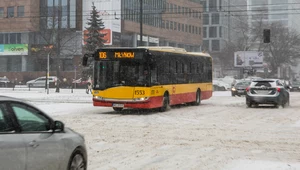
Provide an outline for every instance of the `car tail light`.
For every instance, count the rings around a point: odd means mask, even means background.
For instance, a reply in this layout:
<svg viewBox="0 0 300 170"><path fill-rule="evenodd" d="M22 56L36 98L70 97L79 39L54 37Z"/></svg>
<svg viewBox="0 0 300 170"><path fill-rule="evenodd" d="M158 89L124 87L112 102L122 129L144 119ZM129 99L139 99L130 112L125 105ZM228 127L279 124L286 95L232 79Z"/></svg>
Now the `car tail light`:
<svg viewBox="0 0 300 170"><path fill-rule="evenodd" d="M247 87L246 89L247 93L250 89L250 87Z"/></svg>
<svg viewBox="0 0 300 170"><path fill-rule="evenodd" d="M280 92L282 90L278 87L277 86L277 91Z"/></svg>

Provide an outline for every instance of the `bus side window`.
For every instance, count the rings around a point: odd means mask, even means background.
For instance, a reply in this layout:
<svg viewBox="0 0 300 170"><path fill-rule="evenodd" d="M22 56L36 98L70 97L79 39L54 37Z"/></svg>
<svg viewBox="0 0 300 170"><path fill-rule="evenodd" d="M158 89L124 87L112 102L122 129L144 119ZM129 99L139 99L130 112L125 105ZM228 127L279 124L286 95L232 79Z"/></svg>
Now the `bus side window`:
<svg viewBox="0 0 300 170"><path fill-rule="evenodd" d="M158 84L157 75L157 66L156 68L155 66L151 68L151 84L155 84L153 85Z"/></svg>

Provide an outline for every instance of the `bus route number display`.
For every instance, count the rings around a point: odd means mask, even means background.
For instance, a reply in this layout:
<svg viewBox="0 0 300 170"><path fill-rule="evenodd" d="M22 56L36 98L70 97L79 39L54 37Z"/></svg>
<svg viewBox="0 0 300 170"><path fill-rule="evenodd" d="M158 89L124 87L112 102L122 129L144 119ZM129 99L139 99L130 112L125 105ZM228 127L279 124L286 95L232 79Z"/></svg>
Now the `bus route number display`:
<svg viewBox="0 0 300 170"><path fill-rule="evenodd" d="M102 59L106 59L107 57L107 53L105 52L99 52L99 58Z"/></svg>
<svg viewBox="0 0 300 170"><path fill-rule="evenodd" d="M123 59L131 59L135 57L135 53L133 52L115 52L114 54L114 58Z"/></svg>

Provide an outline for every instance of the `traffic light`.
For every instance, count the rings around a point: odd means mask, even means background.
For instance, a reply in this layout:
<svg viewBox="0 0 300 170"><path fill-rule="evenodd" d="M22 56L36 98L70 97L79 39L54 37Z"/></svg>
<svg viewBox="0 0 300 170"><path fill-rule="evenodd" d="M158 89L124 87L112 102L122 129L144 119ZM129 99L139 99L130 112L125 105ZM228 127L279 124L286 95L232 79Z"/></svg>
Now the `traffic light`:
<svg viewBox="0 0 300 170"><path fill-rule="evenodd" d="M271 37L270 33L270 29L264 29L263 32L263 39L264 43L270 43L270 35Z"/></svg>

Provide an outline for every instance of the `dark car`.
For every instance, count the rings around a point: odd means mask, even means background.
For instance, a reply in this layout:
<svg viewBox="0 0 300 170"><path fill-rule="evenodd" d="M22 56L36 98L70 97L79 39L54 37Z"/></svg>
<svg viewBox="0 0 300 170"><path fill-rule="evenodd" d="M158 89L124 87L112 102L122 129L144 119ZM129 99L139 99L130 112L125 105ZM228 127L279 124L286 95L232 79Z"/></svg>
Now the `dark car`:
<svg viewBox="0 0 300 170"><path fill-rule="evenodd" d="M233 96L237 96L235 95L239 96L247 94L246 93L246 88L250 85L251 81L239 81L235 83L231 89L231 95Z"/></svg>
<svg viewBox="0 0 300 170"><path fill-rule="evenodd" d="M300 92L300 82L293 82L291 85L290 91L293 92L295 91Z"/></svg>
<svg viewBox="0 0 300 170"><path fill-rule="evenodd" d="M266 104L271 104L277 107L280 105L283 107L289 105L290 99L288 88L290 87L284 85L279 79L262 79L264 80L260 80L252 81L250 85L246 90L246 103L249 108L253 105Z"/></svg>

